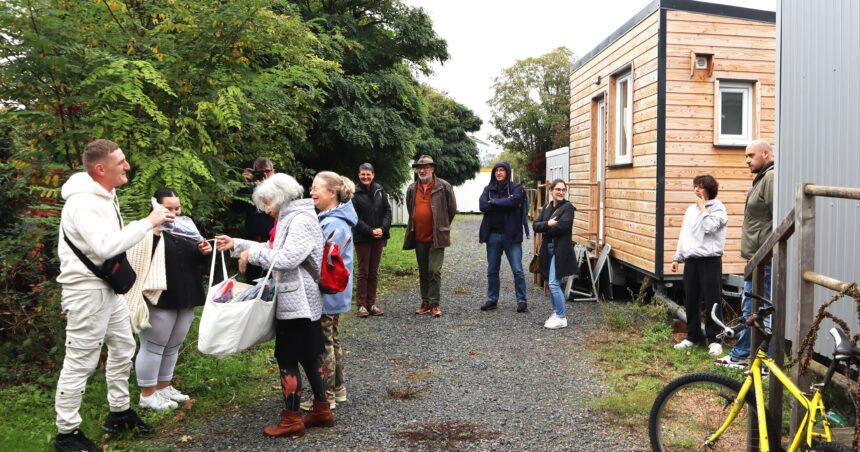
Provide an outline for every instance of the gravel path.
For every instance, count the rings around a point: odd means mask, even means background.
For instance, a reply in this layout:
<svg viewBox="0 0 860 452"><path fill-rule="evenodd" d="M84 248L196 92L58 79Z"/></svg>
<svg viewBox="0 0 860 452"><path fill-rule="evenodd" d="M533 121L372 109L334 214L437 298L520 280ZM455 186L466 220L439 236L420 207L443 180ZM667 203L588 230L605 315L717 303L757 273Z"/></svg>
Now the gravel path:
<svg viewBox="0 0 860 452"><path fill-rule="evenodd" d="M541 326L551 312L550 303L527 273L530 312L516 314L512 277L507 263L501 264L502 292L498 311L485 314L477 309L486 298L485 248L476 242L480 216L460 216L454 226L453 247L446 250L443 278L442 317L437 319L412 314L419 303L417 276L414 286L381 296L379 303L386 313L384 317L363 319L352 317L341 320L341 340L346 353L348 399L334 410L336 426L329 429L310 429L303 439L273 439L262 436L261 427L276 420L283 404L277 393L239 413L229 413L188 433L194 437L189 450L442 450L634 450L643 448L629 432L611 427L608 422L593 415L587 407L589 400L602 392L601 372L588 366L591 361L584 351L584 336L596 327L598 306L588 303L567 303L569 328L550 332ZM532 243L523 243L525 267L531 259Z"/></svg>

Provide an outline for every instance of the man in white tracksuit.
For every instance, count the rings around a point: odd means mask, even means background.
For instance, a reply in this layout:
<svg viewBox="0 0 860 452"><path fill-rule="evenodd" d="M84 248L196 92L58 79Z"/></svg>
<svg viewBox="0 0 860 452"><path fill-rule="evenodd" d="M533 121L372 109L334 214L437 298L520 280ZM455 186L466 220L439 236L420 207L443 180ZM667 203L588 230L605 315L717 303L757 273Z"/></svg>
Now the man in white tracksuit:
<svg viewBox="0 0 860 452"><path fill-rule="evenodd" d="M87 144L83 156L83 163L86 171L72 175L62 188L62 195L65 200L60 223L58 253L61 265L58 281L62 286L62 309L67 321L64 360L57 387L55 402L57 434L54 447L59 450L101 450L78 429L81 423L79 411L88 378L98 365L102 345L107 345L106 377L110 412L103 428L108 433L132 430L151 432L153 428L141 421L130 407L128 380L136 345L133 337L126 301L104 281L91 272L65 241L65 236L99 268L105 260L125 251L143 239L153 228L171 219L166 209L156 209L146 218L123 227L116 196L115 188L127 183L126 173L131 168L117 143L101 139Z"/></svg>

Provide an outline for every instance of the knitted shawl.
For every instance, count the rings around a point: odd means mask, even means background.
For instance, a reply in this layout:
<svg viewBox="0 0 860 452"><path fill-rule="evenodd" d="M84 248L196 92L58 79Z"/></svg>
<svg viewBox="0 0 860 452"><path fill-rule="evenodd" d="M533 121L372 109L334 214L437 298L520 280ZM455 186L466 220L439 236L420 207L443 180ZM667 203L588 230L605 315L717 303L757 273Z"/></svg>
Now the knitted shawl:
<svg viewBox="0 0 860 452"><path fill-rule="evenodd" d="M136 281L125 297L130 313L131 324L135 333L139 333L143 329L149 328L149 311L146 302L148 298L153 305L157 305L161 292L167 289L164 242L163 237L159 242L153 252L152 245L154 238L154 234L147 234L145 238L126 252L127 259L137 275Z"/></svg>

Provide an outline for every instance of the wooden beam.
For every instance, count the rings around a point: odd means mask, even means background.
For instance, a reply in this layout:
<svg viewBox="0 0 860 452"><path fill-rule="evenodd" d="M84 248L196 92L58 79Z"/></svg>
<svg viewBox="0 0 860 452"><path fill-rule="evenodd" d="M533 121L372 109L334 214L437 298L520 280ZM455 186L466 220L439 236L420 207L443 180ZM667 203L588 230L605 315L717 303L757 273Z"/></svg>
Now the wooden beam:
<svg viewBox="0 0 860 452"><path fill-rule="evenodd" d="M746 265L744 273L744 278L749 281L752 277L752 274L755 268L762 262L770 261L772 250L777 243L788 239L794 232L795 215L793 207L780 224L771 234L764 243Z"/></svg>
<svg viewBox="0 0 860 452"><path fill-rule="evenodd" d="M794 274L799 276L814 269L815 263L815 197L805 194L805 184L797 184L795 195L795 224L798 234L795 241L794 266ZM807 281L801 277L796 277L794 293L795 319L792 338L794 346L798 351L810 328L813 320L814 302L814 284ZM790 430L790 437L794 437L801 421L806 413L801 404L794 404L791 411ZM808 374L800 375L800 366L795 366L792 370L792 379L803 392L809 387L812 377Z"/></svg>
<svg viewBox="0 0 860 452"><path fill-rule="evenodd" d="M860 188L837 187L833 186L815 185L805 185L804 191L807 195L814 196L819 196L837 198L857 199L860 200Z"/></svg>
<svg viewBox="0 0 860 452"><path fill-rule="evenodd" d="M787 237L778 242L773 252L772 283L770 297L776 309L772 317L772 329L773 333L770 350L775 361L781 368L784 362L786 307L787 259ZM783 407L783 386L774 373L770 373L770 388L769 410L775 418L782 419ZM782 421L774 424L775 432L769 432L772 437L781 438Z"/></svg>
<svg viewBox="0 0 860 452"><path fill-rule="evenodd" d="M847 290L852 285L833 278L819 274L813 271L807 271L803 273L803 279L809 283L813 283L840 293ZM860 298L860 291L854 290L846 293L850 296L856 298Z"/></svg>

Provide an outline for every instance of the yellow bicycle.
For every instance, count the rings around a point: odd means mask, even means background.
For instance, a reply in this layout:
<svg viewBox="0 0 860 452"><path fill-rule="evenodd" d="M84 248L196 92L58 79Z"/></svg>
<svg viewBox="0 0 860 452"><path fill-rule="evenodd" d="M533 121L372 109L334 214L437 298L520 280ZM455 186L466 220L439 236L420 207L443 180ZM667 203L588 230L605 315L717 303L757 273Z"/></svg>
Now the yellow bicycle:
<svg viewBox="0 0 860 452"><path fill-rule="evenodd" d="M683 376L671 381L656 398L649 416L649 431L651 446L654 451L707 450L743 451L748 450L781 451L780 439L769 435L779 417L771 419L765 408L766 399L762 381L762 365L770 371L805 409L806 413L787 451L852 451L850 447L833 442L822 394L829 385L838 364L860 363L860 349L854 347L841 329L834 328L829 331L836 343L832 361L822 382L811 386L811 397L803 393L767 354L772 332L763 326L763 320L775 310L768 299L748 293L746 294L763 302L762 307L743 324L729 329L712 312L712 317L724 330L720 337L732 337L748 326L761 330L763 339L742 382L721 374L709 373L696 373ZM748 435L749 416L756 420L754 435ZM749 444L750 438L758 438L758 444Z"/></svg>

